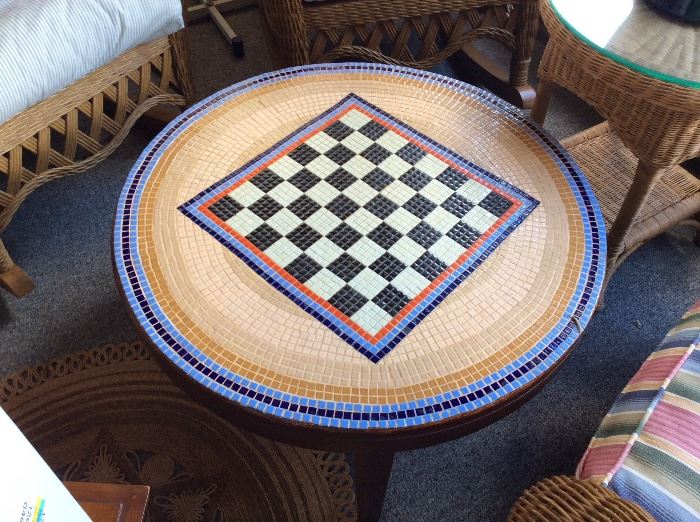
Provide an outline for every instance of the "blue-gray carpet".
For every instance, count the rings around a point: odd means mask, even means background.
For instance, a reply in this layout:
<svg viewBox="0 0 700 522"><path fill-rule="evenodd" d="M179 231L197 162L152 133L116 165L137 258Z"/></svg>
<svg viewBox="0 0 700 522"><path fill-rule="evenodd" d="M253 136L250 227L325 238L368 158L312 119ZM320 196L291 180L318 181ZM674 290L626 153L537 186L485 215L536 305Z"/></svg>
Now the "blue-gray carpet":
<svg viewBox="0 0 700 522"><path fill-rule="evenodd" d="M562 369L537 397L513 414L477 433L443 445L397 455L383 515L384 520L502 520L521 491L543 477L561 473L572 473L588 441L613 400L650 351L695 299L700 298L700 249L693 245L691 230L678 228L653 240L633 254L614 277L608 291L605 310L594 317L583 340ZM32 276L38 288L22 301L0 293L0 376L67 353L111 342L136 339L136 333L119 298L112 273L110 253L112 219L120 189L130 167L150 137L137 131L106 161L85 174L51 183L38 191L23 205L4 238L13 258ZM272 68L255 11L249 11L232 18L247 44L248 58L237 62L211 25L198 23L193 29L193 74L202 97L235 81ZM560 139L599 120L593 111L565 92L554 97L547 126Z"/></svg>

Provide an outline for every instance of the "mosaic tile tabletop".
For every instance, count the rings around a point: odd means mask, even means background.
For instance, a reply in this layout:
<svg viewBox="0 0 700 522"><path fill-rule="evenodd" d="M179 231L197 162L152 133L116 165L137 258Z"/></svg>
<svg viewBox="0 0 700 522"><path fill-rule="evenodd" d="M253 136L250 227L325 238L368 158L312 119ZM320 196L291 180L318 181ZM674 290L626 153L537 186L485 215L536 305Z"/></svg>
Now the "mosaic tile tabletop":
<svg viewBox="0 0 700 522"><path fill-rule="evenodd" d="M187 374L232 401L287 420L348 429L409 428L477 410L533 381L566 353L590 318L603 280L605 251L603 221L588 183L563 149L513 108L481 90L438 75L392 66L338 64L290 69L257 77L215 94L170 124L142 155L129 176L117 212L114 249L119 278L138 321L158 349Z"/></svg>
<svg viewBox="0 0 700 522"><path fill-rule="evenodd" d="M182 206L182 211L236 254L274 286L376 363L448 294L457 287L538 204L534 198L486 172L353 94L264 153L259 158L215 184Z"/></svg>

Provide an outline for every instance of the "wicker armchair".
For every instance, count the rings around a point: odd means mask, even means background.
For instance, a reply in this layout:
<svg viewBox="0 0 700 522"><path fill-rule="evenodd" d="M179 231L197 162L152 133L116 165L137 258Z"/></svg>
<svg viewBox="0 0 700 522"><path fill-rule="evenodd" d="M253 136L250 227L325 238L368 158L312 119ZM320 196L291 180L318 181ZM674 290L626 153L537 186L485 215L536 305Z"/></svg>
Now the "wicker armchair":
<svg viewBox="0 0 700 522"><path fill-rule="evenodd" d="M508 522L540 521L643 522L698 521L700 501L700 462L696 457L700 430L700 352L700 301L697 301L648 357L618 396L596 431L577 467L576 477L560 476L545 479L527 489L512 507Z"/></svg>
<svg viewBox="0 0 700 522"><path fill-rule="evenodd" d="M346 59L403 65L419 68L429 68L453 55L459 63L478 75L483 84L505 99L528 109L534 102L534 92L527 83L527 75L539 21L538 0L344 0L308 2L304 0L259 0L273 41L283 54L282 61L287 65L299 65ZM471 44L478 39L492 39L512 51L509 70L501 69Z"/></svg>
<svg viewBox="0 0 700 522"><path fill-rule="evenodd" d="M193 91L188 65L184 30L145 44L126 52L110 63L94 71L68 87L17 115L0 125L0 286L19 298L33 290L33 283L24 271L14 263L2 241L2 236L20 205L35 189L51 180L87 170L112 153L125 138L140 116L162 104L185 107L193 102Z"/></svg>

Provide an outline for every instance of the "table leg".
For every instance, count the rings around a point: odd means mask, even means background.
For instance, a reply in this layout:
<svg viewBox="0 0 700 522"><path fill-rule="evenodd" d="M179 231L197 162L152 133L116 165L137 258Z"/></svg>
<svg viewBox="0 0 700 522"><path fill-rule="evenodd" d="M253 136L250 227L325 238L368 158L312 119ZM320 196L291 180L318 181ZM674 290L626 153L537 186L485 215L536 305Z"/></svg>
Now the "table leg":
<svg viewBox="0 0 700 522"><path fill-rule="evenodd" d="M544 125L545 118L548 110L552 92L555 86L553 82L541 78L538 87L534 106L531 112L531 119L540 125Z"/></svg>
<svg viewBox="0 0 700 522"><path fill-rule="evenodd" d="M632 226L635 219L644 205L655 184L666 169L654 167L643 161L639 160L633 181L628 191L618 214L608 234L607 243L608 247L607 262L607 271L614 271L619 258L624 252L626 248L625 241L628 233Z"/></svg>
<svg viewBox="0 0 700 522"><path fill-rule="evenodd" d="M355 471L354 482L358 511L358 522L372 522L379 521L393 463L395 453L389 450L368 449L368 450L354 452L354 465Z"/></svg>

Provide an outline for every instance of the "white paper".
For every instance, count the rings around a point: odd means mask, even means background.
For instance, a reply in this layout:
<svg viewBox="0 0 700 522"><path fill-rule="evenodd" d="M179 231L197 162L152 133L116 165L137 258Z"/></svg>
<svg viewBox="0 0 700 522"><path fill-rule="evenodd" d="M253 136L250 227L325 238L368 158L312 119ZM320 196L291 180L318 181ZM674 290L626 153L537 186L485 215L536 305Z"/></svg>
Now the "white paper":
<svg viewBox="0 0 700 522"><path fill-rule="evenodd" d="M10 522L90 522L90 519L45 462L4 411L0 408L0 520Z"/></svg>

